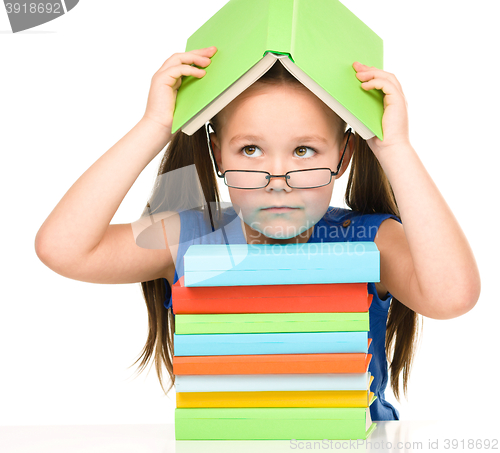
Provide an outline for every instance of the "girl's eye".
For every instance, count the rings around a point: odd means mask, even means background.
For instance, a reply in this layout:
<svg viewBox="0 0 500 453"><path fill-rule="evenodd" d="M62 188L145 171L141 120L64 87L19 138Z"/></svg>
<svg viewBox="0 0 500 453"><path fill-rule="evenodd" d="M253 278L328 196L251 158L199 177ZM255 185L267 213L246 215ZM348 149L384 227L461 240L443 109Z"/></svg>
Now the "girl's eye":
<svg viewBox="0 0 500 453"><path fill-rule="evenodd" d="M245 156L260 156L262 153L258 147L254 145L246 145L241 150ZM295 152L298 157L312 157L316 151L312 148L304 146L296 148Z"/></svg>
<svg viewBox="0 0 500 453"><path fill-rule="evenodd" d="M302 157L312 157L313 154L311 154L307 155L308 151L306 150L311 150L313 153L317 152L312 148L304 146L302 146L297 148L296 147L296 152L297 156Z"/></svg>
<svg viewBox="0 0 500 453"><path fill-rule="evenodd" d="M253 156L260 155L257 153L261 153L260 149L257 147L253 145L247 145L242 148L243 154L247 156Z"/></svg>

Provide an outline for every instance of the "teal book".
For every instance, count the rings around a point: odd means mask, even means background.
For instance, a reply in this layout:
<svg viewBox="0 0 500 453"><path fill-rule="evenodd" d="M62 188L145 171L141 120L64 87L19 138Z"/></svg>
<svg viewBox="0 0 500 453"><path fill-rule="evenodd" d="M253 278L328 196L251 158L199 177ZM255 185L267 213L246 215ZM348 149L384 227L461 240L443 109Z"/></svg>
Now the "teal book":
<svg viewBox="0 0 500 453"><path fill-rule="evenodd" d="M337 353L368 353L368 331L363 331L355 332L302 332L280 333L259 333L219 334L174 334L174 356L205 356L238 355L281 354L314 354Z"/></svg>
<svg viewBox="0 0 500 453"><path fill-rule="evenodd" d="M264 285L289 285L335 283L355 283L378 282L380 277L380 254L375 243L370 241L357 241L355 242L333 242L274 245L264 244L207 244L190 246L184 256L184 283L186 287L241 286Z"/></svg>
<svg viewBox="0 0 500 453"><path fill-rule="evenodd" d="M364 140L376 136L382 140L383 93L379 90L364 91L352 65L356 61L383 69L383 40L338 0L231 0L187 39L186 52L215 45L218 49L202 78L185 75L178 91L173 119L172 134L180 129L190 136L276 64L281 64L297 79L349 124Z"/></svg>
<svg viewBox="0 0 500 453"><path fill-rule="evenodd" d="M175 434L176 440L318 440L330 439L334 440L365 439L372 433L376 426L371 419L369 407L363 408L308 408L299 407L295 408L175 408Z"/></svg>

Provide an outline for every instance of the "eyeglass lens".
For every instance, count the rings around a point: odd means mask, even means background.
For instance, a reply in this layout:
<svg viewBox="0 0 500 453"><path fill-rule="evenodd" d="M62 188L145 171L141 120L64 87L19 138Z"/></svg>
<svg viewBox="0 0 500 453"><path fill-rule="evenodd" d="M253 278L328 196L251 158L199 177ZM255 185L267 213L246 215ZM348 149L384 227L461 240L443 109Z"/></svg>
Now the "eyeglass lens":
<svg viewBox="0 0 500 453"><path fill-rule="evenodd" d="M299 189L302 188L309 188L320 187L329 184L331 180L331 170L326 169L315 169L289 172L286 176L287 183L290 187ZM252 188L262 188L266 187L272 178L268 173L255 171L241 171L229 170L225 172L225 181L228 186L235 188L249 189Z"/></svg>

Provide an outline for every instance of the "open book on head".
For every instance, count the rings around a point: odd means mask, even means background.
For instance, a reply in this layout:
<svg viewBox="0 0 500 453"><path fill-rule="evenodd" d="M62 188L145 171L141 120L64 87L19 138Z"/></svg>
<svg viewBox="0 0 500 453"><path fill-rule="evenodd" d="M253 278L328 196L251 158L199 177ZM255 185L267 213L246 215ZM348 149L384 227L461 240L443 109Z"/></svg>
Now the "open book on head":
<svg viewBox="0 0 500 453"><path fill-rule="evenodd" d="M186 51L214 46L218 49L202 78L185 76L178 91L173 120L172 133L180 129L189 136L195 132L264 74L275 64L281 64L297 79L342 118L365 140L375 136L382 139L383 93L379 90L364 91L352 65L356 61L383 69L383 40L338 0L238 0L231 0L187 40Z"/></svg>

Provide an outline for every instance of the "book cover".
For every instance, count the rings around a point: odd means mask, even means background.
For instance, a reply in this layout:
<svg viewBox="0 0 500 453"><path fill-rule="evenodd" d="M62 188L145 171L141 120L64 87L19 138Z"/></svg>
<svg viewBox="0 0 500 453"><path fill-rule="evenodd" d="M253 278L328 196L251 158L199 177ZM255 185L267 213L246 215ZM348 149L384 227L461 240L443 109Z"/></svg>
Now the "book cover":
<svg viewBox="0 0 500 453"><path fill-rule="evenodd" d="M366 439L376 427L376 423L372 422L369 408L300 408L175 408L175 434L176 440L281 440Z"/></svg>
<svg viewBox="0 0 500 453"><path fill-rule="evenodd" d="M280 333L303 332L337 332L360 331L369 331L369 311L360 313L276 313L234 314L178 314L175 319L175 334L221 334L230 333L234 334L245 333Z"/></svg>
<svg viewBox="0 0 500 453"><path fill-rule="evenodd" d="M175 392L241 392L264 391L295 391L318 390L369 390L374 377L367 371L366 373L351 373L335 374L331 373L313 374L283 374L239 375L178 375L175 379Z"/></svg>
<svg viewBox="0 0 500 453"><path fill-rule="evenodd" d="M173 312L177 314L268 313L308 313L347 312L368 312L373 296L368 292L366 283L305 284L300 286L292 285L273 285L206 287L185 287L183 275L172 287Z"/></svg>
<svg viewBox="0 0 500 453"><path fill-rule="evenodd" d="M375 243L366 241L356 242L336 242L275 245L261 244L219 244L193 245L189 247L184 256L184 286L227 286L288 284L292 285L324 283L355 283L378 282L380 277L379 261L381 256Z"/></svg>
<svg viewBox="0 0 500 453"><path fill-rule="evenodd" d="M174 352L175 356L220 355L243 355L266 354L352 353L368 353L367 347L368 331L360 332L311 332L283 333L233 334L196 334L182 335L174 334Z"/></svg>
<svg viewBox="0 0 500 453"><path fill-rule="evenodd" d="M231 0L202 25L187 41L186 51L214 46L218 49L203 78L183 77L182 85L178 91L172 129L172 134L182 127L189 136L267 71L275 60L271 61L252 73L252 69L267 56L275 55L283 57L295 71L295 76L328 105L333 109L365 139L375 135L382 139L383 94L378 90L366 91L362 89L352 66L354 60L383 70L383 40L338 0ZM224 98L215 109L209 107L218 99ZM336 103L329 104L329 98L333 99Z"/></svg>
<svg viewBox="0 0 500 453"><path fill-rule="evenodd" d="M371 399L374 399L374 393L366 390L348 391L350 390L330 391L316 390L318 391L263 391L241 392L176 392L176 408L204 408L208 407L219 408L229 407L234 408L261 407L313 407L360 408L369 406Z"/></svg>
<svg viewBox="0 0 500 453"><path fill-rule="evenodd" d="M276 354L240 355L189 356L173 356L173 369L175 375L242 375L265 374L288 374L292 373L307 374L334 373L367 373L372 355L365 353L321 353L317 354ZM369 338L367 350L371 342Z"/></svg>

